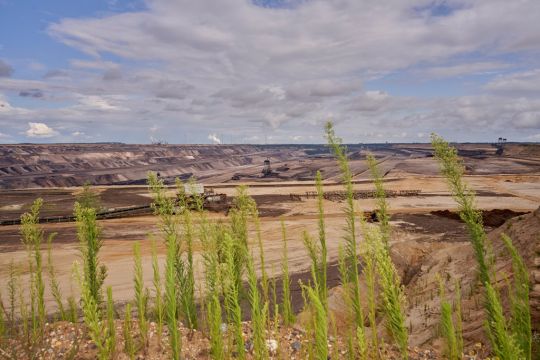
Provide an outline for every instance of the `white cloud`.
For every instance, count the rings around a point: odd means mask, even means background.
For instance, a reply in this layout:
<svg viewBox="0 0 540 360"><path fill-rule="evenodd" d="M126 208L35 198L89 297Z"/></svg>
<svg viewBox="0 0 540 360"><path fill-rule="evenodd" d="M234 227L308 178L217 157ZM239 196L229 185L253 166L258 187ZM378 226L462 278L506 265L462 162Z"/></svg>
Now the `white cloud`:
<svg viewBox="0 0 540 360"><path fill-rule="evenodd" d="M377 139L390 139L405 132L405 139L418 140L417 134L434 131L463 137L476 136L485 137L506 130L524 138L538 125L540 75L535 55L540 51L540 1L452 0L444 3L452 10L447 16L431 16L427 0L393 0L378 2L364 0L298 1L286 9L264 8L245 0L175 0L151 0L145 8L123 13L114 12L94 17L63 19L49 26L48 31L55 39L91 55L69 60L66 69L53 69L41 81L0 77L0 92L15 96L22 91L37 89L46 94L39 104L22 108L16 100L0 108L0 124L13 134L25 131L21 127L29 120L52 124L66 134L78 131L94 136L98 131L110 137L101 140L147 141L149 132L170 142L208 142L208 135L262 140L266 134L273 137L273 142L290 141L290 134L303 134L305 140L313 138L321 142L322 123L332 117L347 141L365 141L369 132ZM447 79L459 79L458 83L444 94ZM480 83L470 84L470 74L482 74L473 78ZM365 131L375 127L382 130L375 132Z"/></svg>
<svg viewBox="0 0 540 360"><path fill-rule="evenodd" d="M530 71L520 72L497 77L496 79L488 83L485 87L488 90L497 93L519 95L519 96L528 95L540 95L540 69L535 69Z"/></svg>
<svg viewBox="0 0 540 360"><path fill-rule="evenodd" d="M26 132L26 136L33 138L47 138L51 137L59 135L58 134L58 132L50 127L44 123L39 123L29 122L28 124L29 128Z"/></svg>
<svg viewBox="0 0 540 360"><path fill-rule="evenodd" d="M215 144L220 144L223 142L218 138L217 134L209 134L208 137L208 139L212 141Z"/></svg>

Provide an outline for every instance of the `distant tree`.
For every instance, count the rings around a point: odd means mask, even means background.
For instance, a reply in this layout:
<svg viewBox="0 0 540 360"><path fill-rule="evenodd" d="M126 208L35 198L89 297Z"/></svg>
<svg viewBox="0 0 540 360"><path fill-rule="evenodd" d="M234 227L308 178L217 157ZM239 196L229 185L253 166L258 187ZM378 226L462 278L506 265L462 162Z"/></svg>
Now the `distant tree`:
<svg viewBox="0 0 540 360"><path fill-rule="evenodd" d="M86 181L83 185L83 189L81 193L76 196L77 201L82 208L90 208L96 211L101 211L101 201L100 196L98 192L92 189L90 181Z"/></svg>

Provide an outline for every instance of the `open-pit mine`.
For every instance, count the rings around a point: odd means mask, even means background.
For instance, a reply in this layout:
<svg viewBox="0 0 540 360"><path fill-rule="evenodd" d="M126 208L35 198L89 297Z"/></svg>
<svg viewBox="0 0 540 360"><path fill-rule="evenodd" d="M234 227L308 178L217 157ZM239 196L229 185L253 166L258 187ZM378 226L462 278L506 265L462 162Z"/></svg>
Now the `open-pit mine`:
<svg viewBox="0 0 540 360"><path fill-rule="evenodd" d="M74 212L74 203L80 196L86 182L99 201L97 216L103 242L99 258L108 268L104 286L112 286L116 302L123 304L133 299L133 243L140 242L145 287L153 287L151 249L152 239L156 239L159 265L165 265L166 248L147 184L148 173L153 172L163 181L167 194L174 196L178 190L174 179L196 183L211 221L226 221L237 194L236 187L243 184L258 206L266 271L270 277L280 277L283 248L281 222L287 229L289 270L291 274L292 309L299 315L298 332L302 331L302 292L298 281L309 282L310 264L304 241L304 232L316 236L318 229L318 199L314 179L318 170L322 176L328 259L328 306L333 312L338 330L346 321L338 269L338 246L342 243L346 221L343 210L347 203L339 166L326 145L139 145L106 143L98 144L0 145L0 288L5 299L10 279L10 266L16 268L24 283L29 281L27 269L28 255L21 238L20 219L36 198L44 199L39 222L46 235L55 233L51 254L58 280L63 292L78 296L79 288L72 273L73 261L81 261ZM438 276L457 279L461 282L464 343L467 350L481 354L486 343L481 295L475 286L476 265L466 226L457 213L458 209L429 144L352 144L347 146L357 215L363 215L369 225L376 221L376 194L365 154L373 154L381 174L388 201L391 227L390 253L401 279L407 300L405 313L410 349L428 349L439 355L443 347L439 332ZM503 231L510 236L529 270L532 284L530 295L533 330L536 334L540 329L540 268L540 223L540 144L507 143L502 152L493 144L455 144L466 168L464 179L476 193L476 205L481 212L485 229L497 255L505 251L499 236ZM248 239L257 273L262 274L255 226L250 226ZM205 281L200 243L194 242L196 288ZM497 273L511 273L511 259L507 256L497 263ZM46 307L52 314L57 308L48 287L45 292ZM94 356L93 348L80 348L82 358ZM364 241L361 230L358 236L359 249ZM452 298L455 288L450 286L446 295ZM281 284L277 282L277 296L281 296Z"/></svg>

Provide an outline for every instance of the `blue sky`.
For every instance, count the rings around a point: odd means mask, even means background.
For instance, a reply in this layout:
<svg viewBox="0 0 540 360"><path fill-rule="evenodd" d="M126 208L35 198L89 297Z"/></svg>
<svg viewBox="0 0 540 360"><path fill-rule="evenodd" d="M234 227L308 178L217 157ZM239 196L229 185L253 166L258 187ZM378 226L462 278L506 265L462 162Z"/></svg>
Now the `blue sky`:
<svg viewBox="0 0 540 360"><path fill-rule="evenodd" d="M432 131L456 141L491 141L501 136L517 141L540 141L540 23L540 3L534 0L515 2L496 0L389 0L377 2L365 0L228 0L216 1L152 0L46 1L0 0L0 143L117 141L143 143L160 140L176 143L248 142L253 143L322 143L322 124L331 118L346 142L397 142L426 141Z"/></svg>

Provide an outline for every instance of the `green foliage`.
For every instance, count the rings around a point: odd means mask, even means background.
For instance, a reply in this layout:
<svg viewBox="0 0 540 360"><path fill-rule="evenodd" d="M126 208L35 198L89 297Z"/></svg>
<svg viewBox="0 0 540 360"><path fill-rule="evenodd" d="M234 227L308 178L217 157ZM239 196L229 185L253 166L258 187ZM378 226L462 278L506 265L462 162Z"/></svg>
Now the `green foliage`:
<svg viewBox="0 0 540 360"><path fill-rule="evenodd" d="M84 282L88 287L89 294L99 308L103 298L102 287L107 274L107 270L105 265L101 265L99 259L99 252L103 243L100 237L100 230L97 224L96 217L96 211L92 208L86 208L75 202L75 212L77 227L77 234L79 239L80 245L79 249L83 263L83 268Z"/></svg>
<svg viewBox="0 0 540 360"><path fill-rule="evenodd" d="M251 312L251 322L253 334L253 341L255 358L263 360L268 358L268 350L266 346L266 341L265 332L267 319L266 316L268 312L268 303L265 302L262 306L261 298L258 286L257 276L254 267L252 258L248 256L247 259L247 266L248 284L249 288L248 292L248 296Z"/></svg>
<svg viewBox="0 0 540 360"><path fill-rule="evenodd" d="M134 253L134 282L135 298L135 302L137 309L139 328L143 348L146 349L147 344L148 330L148 323L146 318L146 314L148 298L147 291L144 287L143 273L139 242L135 242L133 247Z"/></svg>
<svg viewBox="0 0 540 360"><path fill-rule="evenodd" d="M505 246L510 254L512 259L514 278L513 286L510 290L511 318L510 324L511 330L527 360L532 358L532 331L529 298L529 293L530 283L528 270L522 259L513 244L510 238L506 235L502 233L502 239Z"/></svg>
<svg viewBox="0 0 540 360"><path fill-rule="evenodd" d="M331 150L337 159L342 175L342 181L344 185L346 193L346 205L344 209L346 220L345 248L344 249L346 257L347 269L347 274L346 283L350 284L347 288L350 292L350 299L356 326L363 326L363 313L360 300L358 264L358 258L356 234L356 221L354 199L354 193L352 181L352 173L347 158L345 146L342 145L342 140L336 136L331 122L328 122L325 129L326 133L326 137Z"/></svg>
<svg viewBox="0 0 540 360"><path fill-rule="evenodd" d="M172 358L175 360L179 360L181 351L181 338L178 329L177 316L176 318L177 310L177 290L175 280L176 280L175 271L175 263L177 251L176 250L176 238L170 237L167 246L167 252L165 274L165 310L169 334L170 343L172 354Z"/></svg>
<svg viewBox="0 0 540 360"><path fill-rule="evenodd" d="M248 223L252 216L256 210L256 202L248 195L246 186L238 186L236 190L236 195L233 201L233 205L229 212L229 219L231 235L236 245L234 248L235 278L236 285L240 290L239 296L242 298L246 295L243 288L243 280L246 270L247 257L249 256L248 247Z"/></svg>
<svg viewBox="0 0 540 360"><path fill-rule="evenodd" d="M84 323L88 329L88 332L91 339L96 345L98 353L98 359L105 360L110 358L110 348L107 343L108 333L107 328L101 319L101 312L95 298L90 284L86 276L80 274L79 266L76 263L75 268L75 272L81 291L81 300Z"/></svg>
<svg viewBox="0 0 540 360"><path fill-rule="evenodd" d="M154 239L152 239L152 259L153 275L154 297L154 313L156 321L157 327L157 331L158 343L161 347L161 338L163 330L164 313L164 309L162 287L162 283L158 260L157 255L156 244Z"/></svg>
<svg viewBox="0 0 540 360"><path fill-rule="evenodd" d="M518 344L513 336L509 334L507 323L503 311L502 305L500 302L500 296L490 283L485 283L486 301L489 303L490 311L488 318L486 321L486 329L492 345L492 350L497 357L501 359L515 360L524 358L524 355Z"/></svg>
<svg viewBox="0 0 540 360"><path fill-rule="evenodd" d="M405 298L404 291L399 276L391 259L390 254L383 242L381 231L378 227L374 227L365 232L366 239L373 244L380 289L380 296L382 303L382 308L386 318L386 325L394 340L400 348L402 358L408 359L408 332L405 323L404 307L405 303Z"/></svg>
<svg viewBox="0 0 540 360"><path fill-rule="evenodd" d="M107 330L105 344L107 348L107 353L113 358L116 350L116 331L114 319L115 318L114 309L114 302L112 292L112 287L108 285L107 290Z"/></svg>
<svg viewBox="0 0 540 360"><path fill-rule="evenodd" d="M7 326L6 321L4 316L6 312L5 310L4 303L3 303L1 291L0 292L0 346L2 346L4 339L7 334Z"/></svg>
<svg viewBox="0 0 540 360"><path fill-rule="evenodd" d="M35 335L41 334L44 326L46 317L44 295L45 287L43 279L43 275L41 245L43 241L43 231L39 225L39 216L40 210L43 204L43 199L37 198L31 207L30 212L24 213L21 217L21 232L23 243L26 247L30 261L34 260L30 267L30 274L32 287L31 291L37 298L32 297L31 318L34 324L33 326ZM34 299L37 304L37 319L34 315Z"/></svg>
<svg viewBox="0 0 540 360"><path fill-rule="evenodd" d="M432 144L442 172L448 183L454 200L458 203L461 219L466 223L477 262L480 281L484 288L484 305L487 318L486 327L494 353L502 359L512 359L522 357L529 359L530 355L531 334L529 329L530 317L528 306L528 278L523 276L522 270L524 266L521 259L509 241L504 241L511 254L516 274L514 290L511 297L512 317L509 327L507 320L504 316L499 293L494 288L494 255L485 256L493 253L486 251L486 233L483 227L481 214L475 207L474 191L470 190L463 180L464 168L462 162L457 155L457 150L449 145L445 140L432 133Z"/></svg>
<svg viewBox="0 0 540 360"><path fill-rule="evenodd" d="M83 184L82 191L76 197L76 202L80 204L81 207L94 209L98 213L101 209L101 202L100 198L99 193L93 190L89 181L88 181Z"/></svg>
<svg viewBox="0 0 540 360"><path fill-rule="evenodd" d="M315 342L314 347L313 358L317 360L326 360L328 357L328 334L327 313L323 304L320 298L320 294L317 288L315 288L304 286L311 309L312 317L313 335Z"/></svg>
<svg viewBox="0 0 540 360"><path fill-rule="evenodd" d="M210 352L212 360L221 360L225 358L223 339L221 327L222 322L222 318L221 305L218 296L217 292L214 291L208 296L207 301L207 305L208 327L210 343Z"/></svg>
<svg viewBox="0 0 540 360"><path fill-rule="evenodd" d="M63 295L60 289L59 283L57 279L56 273L52 259L52 244L53 234L51 234L48 239L47 260L47 266L49 278L49 284L51 293L54 299L57 306L61 321L67 321L67 314L63 302Z"/></svg>
<svg viewBox="0 0 540 360"><path fill-rule="evenodd" d="M361 360L366 360L369 358L368 355L368 345L366 340L366 336L364 328L362 326L358 326L356 329L356 338L358 351L358 355L360 359Z"/></svg>
<svg viewBox="0 0 540 360"><path fill-rule="evenodd" d="M25 349L28 355L28 358L30 358L33 350L33 341L32 334L29 322L29 312L28 305L26 301L26 296L23 288L21 285L21 280L18 276L17 281L18 285L19 309L22 337L23 341L26 342L26 347Z"/></svg>
<svg viewBox="0 0 540 360"><path fill-rule="evenodd" d="M181 352L181 337L178 330L177 311L178 313L178 293L176 284L177 276L177 264L180 247L178 236L178 228L179 220L175 213L175 204L174 200L166 195L162 180L158 179L155 173L150 172L148 175L148 185L153 197L153 201L152 206L156 215L160 217L160 229L164 235L167 251L165 269L165 315L169 332L169 341L171 349L171 355L174 360L179 360Z"/></svg>
<svg viewBox="0 0 540 360"><path fill-rule="evenodd" d="M282 219L281 221L281 226L283 243L282 266L281 264L282 276L282 316L284 325L288 326L294 323L295 319L292 308L291 300L290 285L290 277L288 265L288 258L287 239L286 228Z"/></svg>
<svg viewBox="0 0 540 360"><path fill-rule="evenodd" d="M445 299L444 283L442 279L438 276L439 284L439 292L441 312L441 332L445 340L445 354L447 359L452 360L458 360L462 358L461 348L459 350L458 336L459 336L455 325L454 325L452 304Z"/></svg>
<svg viewBox="0 0 540 360"><path fill-rule="evenodd" d="M10 310L9 314L7 314L7 319L9 322L10 327L9 331L9 335L12 336L16 333L15 317L17 290L18 283L15 268L12 258L10 262L9 273L9 279L7 285L8 291L8 295Z"/></svg>
<svg viewBox="0 0 540 360"><path fill-rule="evenodd" d="M475 198L474 191L468 187L463 180L464 166L457 154L457 150L449 145L442 137L432 134L432 145L435 151L435 155L439 162L442 174L446 179L451 191L453 197L459 207L461 219L466 223L475 255L479 268L479 274L482 285L491 281L488 271L488 265L486 261L485 250L485 242L486 234L483 227L481 213L475 209Z"/></svg>
<svg viewBox="0 0 540 360"><path fill-rule="evenodd" d="M220 292L220 286L222 279L220 275L219 246L224 239L226 239L224 227L217 225L207 227L203 224L201 227L202 234L201 239L203 247L203 257L205 273L205 281L207 294L206 297L206 305L209 336L212 359L220 360L224 358L224 348L223 337L221 328L222 320L222 311L219 298Z"/></svg>
<svg viewBox="0 0 540 360"><path fill-rule="evenodd" d="M461 284L457 279L455 282L455 302L454 306L455 326L457 342L457 349L460 354L464 352L463 333L463 318L461 296Z"/></svg>
<svg viewBox="0 0 540 360"><path fill-rule="evenodd" d="M317 171L316 176L316 186L318 198L317 200L318 216L318 223L319 245L320 257L319 261L320 265L318 269L317 268L319 283L319 290L320 292L319 297L326 311L328 310L327 297L328 299L327 282L327 256L326 233L324 215L324 193L322 181L322 177L320 171Z"/></svg>
<svg viewBox="0 0 540 360"><path fill-rule="evenodd" d="M77 303L74 296L69 296L67 300L68 300L68 310L67 312L68 320L73 323L76 323L78 319L77 307Z"/></svg>
<svg viewBox="0 0 540 360"><path fill-rule="evenodd" d="M269 304L269 286L268 275L266 270L264 254L264 250L261 231L260 222L257 209L253 210L253 220L255 224L259 256L261 271L261 279L260 281L263 294L262 293L265 303ZM270 314L268 312L267 316Z"/></svg>
<svg viewBox="0 0 540 360"><path fill-rule="evenodd" d="M368 316L371 332L371 343L373 351L373 358L378 357L378 337L376 319L376 314L377 304L375 291L377 278L376 259L376 244L373 243L374 239L370 236L366 237L365 250L363 257L364 261L363 272L367 289ZM364 232L366 232L366 224L363 222ZM362 335L366 335L365 334L362 327Z"/></svg>
<svg viewBox="0 0 540 360"><path fill-rule="evenodd" d="M377 211L377 218L380 224L381 234L384 245L388 248L389 246L390 233L391 229L389 222L390 217L388 213L388 208L389 206L386 197L383 184L383 177L378 169L376 160L370 153L367 157L368 164L374 183L376 191L375 193L376 197Z"/></svg>
<svg viewBox="0 0 540 360"><path fill-rule="evenodd" d="M177 272L177 278L179 283L180 293L180 302L181 312L186 320L187 325L190 329L194 329L198 326L196 305L195 292L194 266L193 261L193 250L194 234L192 214L189 206L188 199L184 192L184 186L178 178L176 181L179 205L181 209L183 229L183 233L185 241L185 250L179 243L179 253L176 266ZM192 196L195 200L196 205L196 209L203 217L203 200L201 196L192 191Z"/></svg>
<svg viewBox="0 0 540 360"><path fill-rule="evenodd" d="M227 315L228 322L233 326L232 330L234 342L236 346L236 352L240 360L245 358L244 344L242 328L242 314L239 299L240 290L236 281L236 265L234 255L236 252L234 248L235 246L239 246L232 238L229 234L225 234L224 238L225 260L224 274L223 278L224 292L225 308Z"/></svg>
<svg viewBox="0 0 540 360"><path fill-rule="evenodd" d="M127 302L126 306L123 327L124 347L124 351L128 356L130 360L134 360L136 351L135 346L132 335L132 331L131 308L131 304Z"/></svg>

